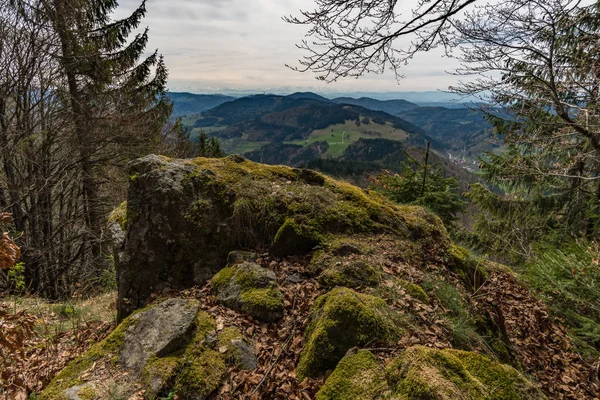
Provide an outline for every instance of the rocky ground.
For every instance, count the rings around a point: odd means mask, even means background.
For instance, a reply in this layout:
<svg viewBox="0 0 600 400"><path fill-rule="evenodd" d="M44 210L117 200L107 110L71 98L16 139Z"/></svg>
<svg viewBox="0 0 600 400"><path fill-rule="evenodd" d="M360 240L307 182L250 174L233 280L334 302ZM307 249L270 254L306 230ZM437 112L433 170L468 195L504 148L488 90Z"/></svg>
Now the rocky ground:
<svg viewBox="0 0 600 400"><path fill-rule="evenodd" d="M127 398L232 399L600 399L596 367L575 352L568 334L508 268L484 260L453 244L439 219L417 207L399 207L376 195L312 172L260 165L235 156L217 160L170 160L151 156L132 166L132 186L122 226L127 233L124 246L118 248L120 325L107 337L61 371L37 398L58 399Z"/></svg>

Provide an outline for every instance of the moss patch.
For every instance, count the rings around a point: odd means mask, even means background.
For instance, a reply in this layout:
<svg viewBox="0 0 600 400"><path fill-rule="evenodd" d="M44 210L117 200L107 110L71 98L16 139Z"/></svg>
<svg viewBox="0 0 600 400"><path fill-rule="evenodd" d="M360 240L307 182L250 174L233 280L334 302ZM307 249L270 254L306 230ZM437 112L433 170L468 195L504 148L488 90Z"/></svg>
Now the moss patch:
<svg viewBox="0 0 600 400"><path fill-rule="evenodd" d="M221 304L249 315L263 321L273 321L281 317L284 311L283 296L277 285L273 272L252 263L244 262L231 267L226 267L216 274L211 280L212 289Z"/></svg>
<svg viewBox="0 0 600 400"><path fill-rule="evenodd" d="M344 399L363 400L371 400L381 395L387 388L387 384L385 380L384 370L378 363L376 358L369 350L359 350L342 358L332 373L316 395L316 400L340 400Z"/></svg>
<svg viewBox="0 0 600 400"><path fill-rule="evenodd" d="M193 398L197 396L204 398L217 388L218 388L226 372L225 356L217 350L213 350L206 342L207 336L216 330L216 322L207 312L199 312L196 318L196 324L194 337L181 358L181 362L175 374L175 381L174 388L177 393L185 398Z"/></svg>
<svg viewBox="0 0 600 400"><path fill-rule="evenodd" d="M115 222L119 224L122 230L125 230L127 225L127 201L123 201L120 205L115 208L109 215L108 222L111 223Z"/></svg>
<svg viewBox="0 0 600 400"><path fill-rule="evenodd" d="M545 396L512 367L495 362L484 356L475 353L449 349L439 350L417 346L408 349L398 358L388 365L386 369L386 376L395 398L422 399L449 399L496 400L545 399Z"/></svg>
<svg viewBox="0 0 600 400"><path fill-rule="evenodd" d="M103 359L107 359L113 361L117 359L118 352L124 341L126 331L136 320L132 315L121 323L109 336L99 343L94 345L82 356L70 363L57 375L54 378L38 397L40 400L64 400L63 392L68 388L82 384L81 375L95 363Z"/></svg>
<svg viewBox="0 0 600 400"><path fill-rule="evenodd" d="M363 286L377 286L381 278L381 269L368 264L363 261L358 260L349 262L338 262L334 265L326 269L319 275L318 279L321 284L328 288L332 288L336 286L342 286L351 288L355 288Z"/></svg>
<svg viewBox="0 0 600 400"><path fill-rule="evenodd" d="M362 294L346 288L336 288L330 292L317 298L311 312L310 320L305 332L305 342L297 369L297 375L301 380L305 377L314 376L334 366L343 357L347 350L353 347L375 342L390 343L399 338L401 331L400 325L401 321L400 316L389 308L384 300L370 295Z"/></svg>
<svg viewBox="0 0 600 400"><path fill-rule="evenodd" d="M265 319L266 315L261 318L262 314L273 313L279 313L283 312L282 294L277 288L270 288L266 289L250 289L241 293L241 310L251 315L256 316L260 319Z"/></svg>
<svg viewBox="0 0 600 400"><path fill-rule="evenodd" d="M452 244L447 248L448 267L458 275L466 285L474 291L478 289L482 285L489 275L487 264L484 260L473 257L468 250L462 247Z"/></svg>

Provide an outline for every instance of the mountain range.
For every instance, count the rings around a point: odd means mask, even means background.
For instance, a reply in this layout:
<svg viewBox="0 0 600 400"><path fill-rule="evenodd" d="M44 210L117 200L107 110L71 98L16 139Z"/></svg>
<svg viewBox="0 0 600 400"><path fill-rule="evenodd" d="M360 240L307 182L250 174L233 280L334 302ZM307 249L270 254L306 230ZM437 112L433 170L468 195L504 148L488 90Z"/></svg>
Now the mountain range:
<svg viewBox="0 0 600 400"><path fill-rule="evenodd" d="M461 175L463 170L477 170L476 158L488 150L495 151L502 145L493 135L491 126L480 110L466 108L422 107L415 103L401 99L379 100L367 97L356 98L344 97L329 99L313 92L298 92L289 95L259 94L238 98L216 95L195 95L187 93L171 93L178 115L183 115L183 122L192 129L192 135L198 135L202 131L219 138L226 152L242 154L255 161L311 168L357 181L367 173L377 172L381 168L397 170L409 153L414 158L422 157L421 149L429 142L433 150L431 159L444 166L447 175ZM465 182L472 180L463 176Z"/></svg>

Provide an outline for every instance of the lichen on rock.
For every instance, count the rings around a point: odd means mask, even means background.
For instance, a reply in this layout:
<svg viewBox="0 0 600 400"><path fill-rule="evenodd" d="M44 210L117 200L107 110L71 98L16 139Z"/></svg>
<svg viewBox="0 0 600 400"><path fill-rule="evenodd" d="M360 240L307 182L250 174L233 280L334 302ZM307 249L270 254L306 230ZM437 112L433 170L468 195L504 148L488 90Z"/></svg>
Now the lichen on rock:
<svg viewBox="0 0 600 400"><path fill-rule="evenodd" d="M304 335L304 345L297 368L298 379L315 376L334 366L350 348L371 343L392 343L400 337L402 330L401 326L402 320L401 316L389 308L383 299L373 296L359 293L347 288L338 287L328 293L317 298L311 312L309 322Z"/></svg>

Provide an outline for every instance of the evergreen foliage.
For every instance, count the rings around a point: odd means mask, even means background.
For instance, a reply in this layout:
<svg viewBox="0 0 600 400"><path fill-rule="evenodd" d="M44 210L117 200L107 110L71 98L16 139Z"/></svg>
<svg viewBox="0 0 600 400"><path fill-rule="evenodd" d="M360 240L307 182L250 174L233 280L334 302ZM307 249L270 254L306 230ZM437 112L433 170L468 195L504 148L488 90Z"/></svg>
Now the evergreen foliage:
<svg viewBox="0 0 600 400"><path fill-rule="evenodd" d="M396 203L418 205L427 208L438 215L447 226L453 226L458 213L466 211L466 203L457 192L458 184L456 177L445 178L439 166L432 166L422 165L409 156L410 161L402 164L401 172L397 174L386 170L372 180L374 187Z"/></svg>
<svg viewBox="0 0 600 400"><path fill-rule="evenodd" d="M526 265L525 276L532 287L538 290L555 314L563 318L571 328L571 332L579 349L580 353L597 359L600 354L600 289L597 284L600 279L600 248L597 243L570 242L562 245L559 249L547 246L537 249L538 257Z"/></svg>

